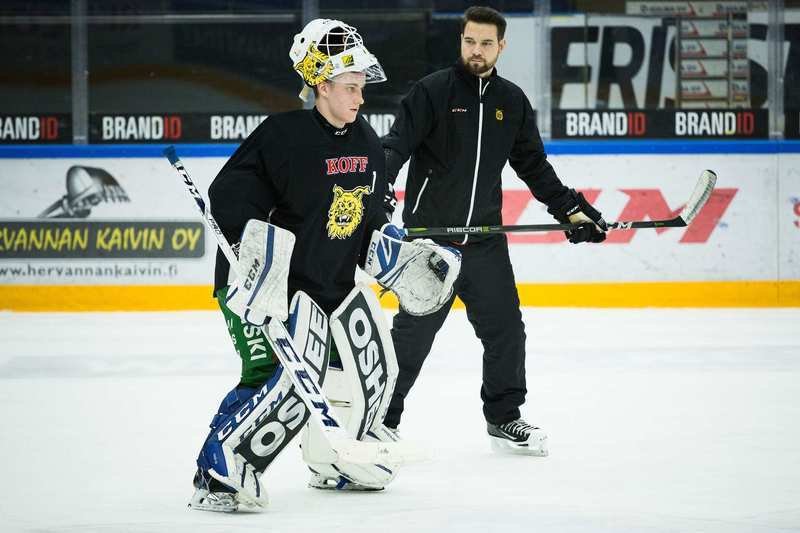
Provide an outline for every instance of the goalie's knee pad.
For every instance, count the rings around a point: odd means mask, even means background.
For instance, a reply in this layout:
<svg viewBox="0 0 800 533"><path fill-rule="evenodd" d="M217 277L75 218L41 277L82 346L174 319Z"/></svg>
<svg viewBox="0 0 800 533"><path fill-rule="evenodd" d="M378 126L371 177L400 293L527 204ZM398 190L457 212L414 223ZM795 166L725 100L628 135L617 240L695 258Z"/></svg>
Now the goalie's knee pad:
<svg viewBox="0 0 800 533"><path fill-rule="evenodd" d="M315 424L306 424L301 443L303 458L309 468L316 476L312 477L311 485L317 488L358 489L381 489L393 481L396 475L398 465L388 464L356 464L339 461L336 453L330 446L320 430ZM329 368L324 387L326 395L336 410L337 417L345 427L349 426L353 413L350 400L349 386L341 369ZM361 440L368 441L380 440L373 432L367 432Z"/></svg>

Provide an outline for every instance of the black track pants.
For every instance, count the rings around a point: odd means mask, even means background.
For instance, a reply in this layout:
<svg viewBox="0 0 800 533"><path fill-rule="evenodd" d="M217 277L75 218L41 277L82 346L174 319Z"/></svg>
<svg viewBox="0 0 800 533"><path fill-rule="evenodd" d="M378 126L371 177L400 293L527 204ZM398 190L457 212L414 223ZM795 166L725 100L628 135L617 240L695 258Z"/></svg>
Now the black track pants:
<svg viewBox="0 0 800 533"><path fill-rule="evenodd" d="M526 392L525 369L525 334L519 306L519 299L510 262L506 237L499 234L483 241L457 248L462 252L461 273L455 285L455 292L465 304L468 318L483 346L483 381L481 389L484 415L487 421L498 424L513 420L520 416L519 408L524 402ZM452 304L452 300L435 313L423 317L409 315L401 309L394 318L391 332L399 366L398 379L385 421L388 426L395 427L399 424L405 399L421 371L422 365L430 350L435 336L443 324ZM473 354L460 352L458 339L441 339L440 343L448 350L447 357L469 357Z"/></svg>

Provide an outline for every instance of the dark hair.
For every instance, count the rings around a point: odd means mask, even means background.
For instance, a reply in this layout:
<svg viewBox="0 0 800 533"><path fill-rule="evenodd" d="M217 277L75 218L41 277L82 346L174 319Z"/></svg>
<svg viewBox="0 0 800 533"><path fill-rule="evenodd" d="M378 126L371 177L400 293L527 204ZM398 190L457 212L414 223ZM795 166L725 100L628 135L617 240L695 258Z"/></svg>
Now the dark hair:
<svg viewBox="0 0 800 533"><path fill-rule="evenodd" d="M472 6L465 11L461 20L461 33L463 33L467 23L472 22L484 24L492 24L497 28L498 40L503 40L507 24L505 18L497 11L491 7L477 6Z"/></svg>

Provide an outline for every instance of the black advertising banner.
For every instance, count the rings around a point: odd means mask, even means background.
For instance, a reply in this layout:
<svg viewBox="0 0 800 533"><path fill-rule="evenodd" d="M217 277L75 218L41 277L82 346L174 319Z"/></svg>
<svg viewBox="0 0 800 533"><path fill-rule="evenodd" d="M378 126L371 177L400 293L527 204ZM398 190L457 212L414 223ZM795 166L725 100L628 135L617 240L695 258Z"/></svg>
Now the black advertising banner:
<svg viewBox="0 0 800 533"><path fill-rule="evenodd" d="M667 139L689 138L696 139L751 139L768 138L768 112L764 110L623 110L586 110L553 110L552 115L552 137L558 139L662 138ZM262 114L191 114L148 115L92 115L90 121L90 143L163 143L167 142L236 143L243 141L268 115ZM385 135L395 120L394 113L377 111L363 114L379 136Z"/></svg>
<svg viewBox="0 0 800 533"><path fill-rule="evenodd" d="M52 114L44 113L37 115L10 115L0 114L0 144L72 144L72 132L70 114Z"/></svg>
<svg viewBox="0 0 800 533"><path fill-rule="evenodd" d="M800 110L795 109L785 111L785 137L788 139L800 139Z"/></svg>
<svg viewBox="0 0 800 533"><path fill-rule="evenodd" d="M177 142L198 143L233 143L242 141L269 115L265 114L199 113L185 113L179 114L90 114L89 129L89 143L173 143Z"/></svg>
<svg viewBox="0 0 800 533"><path fill-rule="evenodd" d="M164 143L187 142L207 142L211 141L208 124L210 115L200 114L105 114L91 113L89 117L89 142L94 144L109 143Z"/></svg>
<svg viewBox="0 0 800 533"><path fill-rule="evenodd" d="M552 135L554 139L658 138L667 139L757 139L768 138L768 111L743 109L733 110L693 109L679 110L552 110ZM108 115L92 114L90 120L90 143L163 143L167 142L238 143L246 138L268 115L261 114L192 113L188 114L148 115ZM380 137L387 134L396 117L392 112L374 110L363 115ZM787 120L787 125L798 123Z"/></svg>
<svg viewBox="0 0 800 533"><path fill-rule="evenodd" d="M156 258L198 258L204 255L204 227L201 222L155 221L94 221L21 220L0 220L0 259L85 259L108 258L143 259Z"/></svg>
<svg viewBox="0 0 800 533"><path fill-rule="evenodd" d="M268 115L262 114L205 113L161 114L96 114L90 114L89 129L89 142L94 144L111 143L153 143L157 144L182 142L193 143L237 143L243 141ZM395 120L394 112L371 111L363 115L379 135L385 135Z"/></svg>
<svg viewBox="0 0 800 533"><path fill-rule="evenodd" d="M701 139L757 139L768 138L768 110L647 110L638 111L559 110L553 110L552 115L552 138L557 139L628 139L647 138L678 139L682 138Z"/></svg>

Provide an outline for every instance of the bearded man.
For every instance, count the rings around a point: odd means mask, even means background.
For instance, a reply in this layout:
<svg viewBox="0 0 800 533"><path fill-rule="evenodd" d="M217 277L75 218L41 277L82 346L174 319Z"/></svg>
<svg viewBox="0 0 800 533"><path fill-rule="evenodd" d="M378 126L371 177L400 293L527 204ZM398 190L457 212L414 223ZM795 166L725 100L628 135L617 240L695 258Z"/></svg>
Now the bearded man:
<svg viewBox="0 0 800 533"><path fill-rule="evenodd" d="M382 142L385 151L387 179L393 184L402 166L409 160L403 221L407 227L482 226L501 225L502 192L501 173L507 161L533 194L559 222L579 224L566 234L571 243L604 241L607 227L601 216L580 193L563 185L547 159L531 105L521 88L498 75L495 65L505 46L506 21L500 13L488 7L470 7L464 14L461 26L461 56L454 66L436 72L417 82L402 101L397 120ZM464 303L468 318L484 347L481 395L489 439L496 450L529 455L548 455L546 432L522 419L520 409L526 396L525 353L525 332L505 234L482 234L433 239L440 244L456 247L462 254L461 272L450 300L436 312L420 317L401 307L393 322L392 336L399 367L398 379L385 420L386 427L398 428L405 401L457 294ZM451 353L454 358L465 354Z"/></svg>

